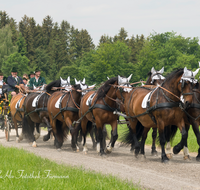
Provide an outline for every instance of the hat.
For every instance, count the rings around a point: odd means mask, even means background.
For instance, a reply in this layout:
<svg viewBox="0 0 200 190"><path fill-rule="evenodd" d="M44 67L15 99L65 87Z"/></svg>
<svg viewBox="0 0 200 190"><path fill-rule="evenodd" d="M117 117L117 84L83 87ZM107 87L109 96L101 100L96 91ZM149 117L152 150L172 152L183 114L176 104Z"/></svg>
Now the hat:
<svg viewBox="0 0 200 190"><path fill-rule="evenodd" d="M23 77L24 78L22 79L27 81L27 78Z"/></svg>
<svg viewBox="0 0 200 190"><path fill-rule="evenodd" d="M13 67L11 71L12 72L17 72L17 71L16 67Z"/></svg>
<svg viewBox="0 0 200 190"><path fill-rule="evenodd" d="M39 68L38 66L35 70L35 73L41 70Z"/></svg>
<svg viewBox="0 0 200 190"><path fill-rule="evenodd" d="M30 75L34 74L35 76L35 72L34 71L30 71L29 75Z"/></svg>
<svg viewBox="0 0 200 190"><path fill-rule="evenodd" d="M0 69L0 76L3 76L3 73Z"/></svg>

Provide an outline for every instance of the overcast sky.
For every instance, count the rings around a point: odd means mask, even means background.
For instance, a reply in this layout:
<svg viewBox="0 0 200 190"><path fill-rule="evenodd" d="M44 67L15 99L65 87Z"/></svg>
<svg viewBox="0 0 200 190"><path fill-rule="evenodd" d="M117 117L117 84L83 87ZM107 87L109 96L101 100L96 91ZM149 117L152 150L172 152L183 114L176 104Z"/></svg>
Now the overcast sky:
<svg viewBox="0 0 200 190"><path fill-rule="evenodd" d="M158 33L171 32L173 31L185 37L198 37L200 40L200 0L98 0L42 0L0 0L0 10L5 11L18 22L20 21L25 14L29 17L34 17L36 23L41 25L44 18L49 15L53 18L53 22L57 22L60 24L62 20L66 20L72 25L80 30L85 29L88 31L92 38L95 45L97 45L101 36L104 35L115 36L123 26L128 33L129 37L143 34L146 37L155 31Z"/></svg>

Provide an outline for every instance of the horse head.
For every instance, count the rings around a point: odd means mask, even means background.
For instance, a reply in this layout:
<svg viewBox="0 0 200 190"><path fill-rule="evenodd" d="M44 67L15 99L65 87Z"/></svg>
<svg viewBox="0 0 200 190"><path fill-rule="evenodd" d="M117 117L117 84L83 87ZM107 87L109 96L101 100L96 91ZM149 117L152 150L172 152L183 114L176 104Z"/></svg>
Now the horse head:
<svg viewBox="0 0 200 190"><path fill-rule="evenodd" d="M124 102L125 99L124 98L123 92L125 92L129 93L132 89L130 84L130 80L132 76L132 73L128 78L124 77L122 77L118 75L118 85L116 93L117 94L117 98Z"/></svg>
<svg viewBox="0 0 200 190"><path fill-rule="evenodd" d="M181 93L181 94L183 97L184 103L187 104L192 102L193 96L193 89L197 83L198 82L195 78L195 77L199 71L200 68L199 68L195 71L194 72L190 70L189 70L185 67L183 70L183 74L181 78L179 83L178 88Z"/></svg>
<svg viewBox="0 0 200 190"><path fill-rule="evenodd" d="M162 75L164 72L164 67L162 67L162 69L158 71L155 70L153 66L151 70L148 74L149 76L147 80L146 85L157 85L157 86L161 84L165 79L166 78Z"/></svg>
<svg viewBox="0 0 200 190"><path fill-rule="evenodd" d="M83 96L89 91L90 91L94 88L96 84L89 86L86 84L85 83L85 77L82 82L81 80L77 81L75 77L75 83L76 85L80 85L80 90L83 92L81 92Z"/></svg>

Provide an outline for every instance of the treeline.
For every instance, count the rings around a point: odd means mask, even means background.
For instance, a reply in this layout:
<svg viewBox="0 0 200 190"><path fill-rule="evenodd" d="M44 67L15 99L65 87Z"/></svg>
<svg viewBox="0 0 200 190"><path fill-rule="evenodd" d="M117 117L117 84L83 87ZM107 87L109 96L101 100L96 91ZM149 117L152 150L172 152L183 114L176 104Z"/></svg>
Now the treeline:
<svg viewBox="0 0 200 190"><path fill-rule="evenodd" d="M160 34L154 33L146 38L142 35L133 35L128 39L128 33L123 27L119 30L118 34L113 37L104 35L100 36L99 44L95 48L92 38L86 29L79 30L69 23L63 20L61 23L53 22L53 18L46 16L43 20L42 25L36 24L34 18L25 15L19 23L18 23L5 12L0 11L0 68L8 77L13 66L16 66L19 70L19 75L33 71L37 67L41 68L42 74L48 82L59 78L59 76L66 78L70 76L73 84L73 78L81 79L86 78L86 83L91 84L95 83L98 84L103 81L107 80L107 76L112 77L119 75L129 76L132 73L133 74L132 81L137 81L141 79L145 80L152 66L154 66L157 70L164 66L166 72L170 72L174 68L182 67L186 66L190 69L194 69L198 67L198 62L200 58L199 38L185 38L173 32L168 32Z"/></svg>

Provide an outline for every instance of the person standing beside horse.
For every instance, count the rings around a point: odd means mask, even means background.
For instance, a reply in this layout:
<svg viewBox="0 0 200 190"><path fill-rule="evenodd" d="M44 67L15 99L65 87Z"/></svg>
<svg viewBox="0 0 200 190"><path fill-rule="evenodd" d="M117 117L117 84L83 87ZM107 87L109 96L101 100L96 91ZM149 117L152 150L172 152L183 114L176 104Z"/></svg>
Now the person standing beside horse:
<svg viewBox="0 0 200 190"><path fill-rule="evenodd" d="M8 87L9 85L8 92L11 92L12 97L13 96L17 94L19 92L20 84L24 84L22 78L18 76L17 75L17 69L14 67L13 67L11 72L11 76L8 76L7 81Z"/></svg>
<svg viewBox="0 0 200 190"><path fill-rule="evenodd" d="M30 79L30 82L28 86L31 90L32 88L33 90L34 86L38 88L39 87L45 84L46 84L45 78L40 76L41 74L40 70L38 67L35 71L35 76L34 77Z"/></svg>

